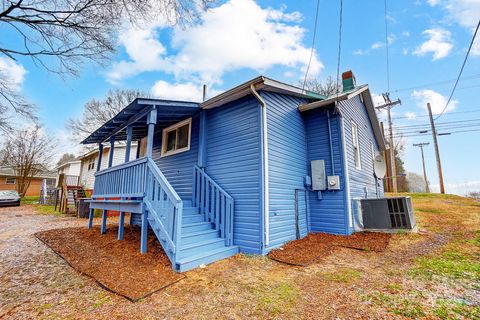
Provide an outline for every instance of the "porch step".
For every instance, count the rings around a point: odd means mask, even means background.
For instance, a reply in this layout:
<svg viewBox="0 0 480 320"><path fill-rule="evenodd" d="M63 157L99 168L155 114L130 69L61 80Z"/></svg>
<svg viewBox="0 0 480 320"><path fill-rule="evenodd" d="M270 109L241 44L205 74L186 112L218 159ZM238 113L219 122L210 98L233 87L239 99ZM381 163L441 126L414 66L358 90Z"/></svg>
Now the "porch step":
<svg viewBox="0 0 480 320"><path fill-rule="evenodd" d="M191 215L195 214L199 214L199 208L195 207L184 207L183 210L183 216Z"/></svg>
<svg viewBox="0 0 480 320"><path fill-rule="evenodd" d="M182 218L182 223L183 225L188 224L204 222L204 218L202 215L198 214L193 214L189 215L183 215Z"/></svg>
<svg viewBox="0 0 480 320"><path fill-rule="evenodd" d="M188 244L187 245L183 244L180 249L180 259L185 258L189 256L196 255L202 252L204 252L225 247L225 240L221 238L214 238L216 239L212 239L204 241Z"/></svg>
<svg viewBox="0 0 480 320"><path fill-rule="evenodd" d="M210 230L206 230L188 233L186 234L182 234L182 236L181 243L186 245L192 243L199 242L211 239L215 239L219 237L219 231L217 230L212 229Z"/></svg>
<svg viewBox="0 0 480 320"><path fill-rule="evenodd" d="M176 270L182 272L190 270L199 266L203 264L207 264L223 259L227 258L236 254L239 252L238 246L224 247L226 246L220 248L206 251L180 259L176 263Z"/></svg>
<svg viewBox="0 0 480 320"><path fill-rule="evenodd" d="M183 223L182 228L182 234L187 234L193 232L201 231L206 230L211 230L212 228L212 223L208 222L199 222L195 223L188 223L190 224Z"/></svg>

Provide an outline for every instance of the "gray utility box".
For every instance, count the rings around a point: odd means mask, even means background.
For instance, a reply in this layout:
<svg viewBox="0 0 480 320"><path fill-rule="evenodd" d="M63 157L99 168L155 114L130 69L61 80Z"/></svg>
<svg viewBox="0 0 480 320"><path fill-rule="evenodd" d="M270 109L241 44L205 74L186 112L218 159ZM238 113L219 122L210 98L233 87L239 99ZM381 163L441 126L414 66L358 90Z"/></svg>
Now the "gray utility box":
<svg viewBox="0 0 480 320"><path fill-rule="evenodd" d="M361 204L362 216L364 229L413 229L416 225L411 198L409 197L397 197L393 198L367 199L360 200Z"/></svg>

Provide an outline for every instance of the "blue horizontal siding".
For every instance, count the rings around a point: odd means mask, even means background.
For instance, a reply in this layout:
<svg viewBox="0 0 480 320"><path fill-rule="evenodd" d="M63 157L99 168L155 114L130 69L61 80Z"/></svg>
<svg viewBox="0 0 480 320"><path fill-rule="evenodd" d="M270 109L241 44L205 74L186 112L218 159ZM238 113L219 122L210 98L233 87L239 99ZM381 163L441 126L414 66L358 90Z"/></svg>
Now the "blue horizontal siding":
<svg viewBox="0 0 480 320"><path fill-rule="evenodd" d="M359 96L343 101L339 104L344 118L344 125L350 181L350 192L352 201L356 199L383 197L383 185L376 185L376 180L374 176L372 148L373 143L375 153L380 151L376 142L369 118L365 107ZM352 132L352 120L356 123L358 128L361 163L361 169L357 169L355 165Z"/></svg>
<svg viewBox="0 0 480 320"><path fill-rule="evenodd" d="M267 105L268 150L269 156L269 240L269 244L266 251L279 246L286 242L296 238L295 199L295 189L304 189L304 178L307 174L307 153L305 124L301 114L297 108L307 100L288 95L262 91L261 94ZM306 208L302 211L304 215L299 220L304 234L306 230ZM306 206L305 202L299 205Z"/></svg>
<svg viewBox="0 0 480 320"><path fill-rule="evenodd" d="M258 102L250 96L207 111L207 153L206 172L228 193L233 197L235 202L234 213L234 244L239 246L242 252L261 253L261 189L259 178L261 174L260 129L259 124L260 108Z"/></svg>
<svg viewBox="0 0 480 320"><path fill-rule="evenodd" d="M334 165L332 166L327 117L325 109L315 109L304 114L307 131L307 138L309 174L311 174L310 167L310 161L315 160L324 160L326 175L336 175L340 176L341 191L322 191L322 199L318 201L317 192L309 192L309 208L310 230L314 232L325 232L337 234L347 234L347 213L345 205L345 180L342 157L342 150L341 129L338 115L331 115L331 127ZM336 171L333 172L333 166Z"/></svg>
<svg viewBox="0 0 480 320"><path fill-rule="evenodd" d="M161 157L162 139L162 135L163 127L156 126L154 138L153 155L151 156L167 179L182 199L187 200L191 199L192 192L193 172L193 166L198 162L199 122L199 116L195 115L192 119L190 150L188 151L165 157ZM176 123L168 124L168 126L175 124Z"/></svg>

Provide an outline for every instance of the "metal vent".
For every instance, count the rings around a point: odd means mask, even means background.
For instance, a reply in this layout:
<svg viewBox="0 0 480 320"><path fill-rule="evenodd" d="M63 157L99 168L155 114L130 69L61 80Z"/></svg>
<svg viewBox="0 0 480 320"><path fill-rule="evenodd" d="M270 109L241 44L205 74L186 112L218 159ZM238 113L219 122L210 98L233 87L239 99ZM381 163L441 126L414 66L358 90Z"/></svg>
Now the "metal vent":
<svg viewBox="0 0 480 320"><path fill-rule="evenodd" d="M361 205L363 225L364 229L413 229L415 226L415 221L411 199L410 197L398 197L396 198L364 199L361 200Z"/></svg>

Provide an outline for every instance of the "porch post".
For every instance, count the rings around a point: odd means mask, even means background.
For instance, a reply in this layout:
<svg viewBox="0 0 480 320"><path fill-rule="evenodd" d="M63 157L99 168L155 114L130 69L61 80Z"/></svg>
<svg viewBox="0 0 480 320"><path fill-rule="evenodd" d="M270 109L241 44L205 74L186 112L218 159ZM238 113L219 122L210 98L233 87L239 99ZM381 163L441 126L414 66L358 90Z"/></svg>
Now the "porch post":
<svg viewBox="0 0 480 320"><path fill-rule="evenodd" d="M207 124L206 117L206 111L202 110L200 113L199 126L199 138L198 159L198 165L201 169L202 168L206 167L206 137L207 133L206 122Z"/></svg>
<svg viewBox="0 0 480 320"><path fill-rule="evenodd" d="M91 229L93 225L94 209L90 209L89 212L88 228Z"/></svg>
<svg viewBox="0 0 480 320"><path fill-rule="evenodd" d="M112 136L110 139L110 148L109 155L108 168L112 167L113 163L114 150L115 146L115 136Z"/></svg>
<svg viewBox="0 0 480 320"><path fill-rule="evenodd" d="M132 126L127 126L126 133L127 131L127 142L125 152L125 162L129 162L130 160L130 154L132 139L133 130Z"/></svg>
<svg viewBox="0 0 480 320"><path fill-rule="evenodd" d="M147 246L148 226L148 210L144 210L143 215L142 213L141 228L141 249L140 247L141 254L145 254L147 251Z"/></svg>
<svg viewBox="0 0 480 320"><path fill-rule="evenodd" d="M147 147L146 156L148 157L152 157L153 151L153 147L154 131L157 120L157 109L154 107L150 112L147 118L148 130L147 143Z"/></svg>
<svg viewBox="0 0 480 320"><path fill-rule="evenodd" d="M98 146L99 152L98 161L97 166L96 172L100 171L101 167L103 152L103 144L101 143L100 142Z"/></svg>
<svg viewBox="0 0 480 320"><path fill-rule="evenodd" d="M102 215L102 221L101 230L101 234L105 234L106 232L107 213L107 210L103 210Z"/></svg>
<svg viewBox="0 0 480 320"><path fill-rule="evenodd" d="M124 222L125 212L121 211L123 212L120 212L119 222L118 237L117 239L119 240L123 240L124 236Z"/></svg>

